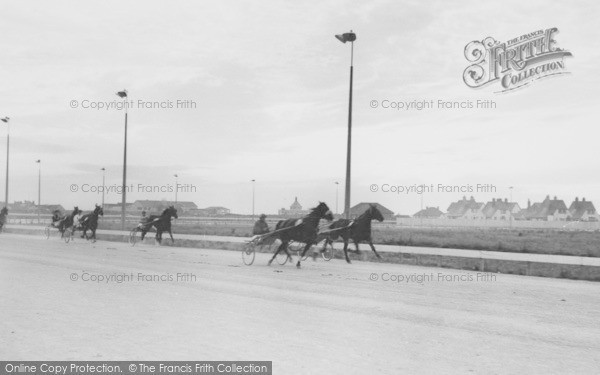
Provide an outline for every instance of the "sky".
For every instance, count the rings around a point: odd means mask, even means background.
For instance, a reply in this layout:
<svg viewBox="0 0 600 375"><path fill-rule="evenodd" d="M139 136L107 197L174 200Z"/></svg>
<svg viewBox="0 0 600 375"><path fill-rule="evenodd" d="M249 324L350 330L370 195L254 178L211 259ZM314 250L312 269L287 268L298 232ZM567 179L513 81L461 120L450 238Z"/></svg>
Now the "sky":
<svg viewBox="0 0 600 375"><path fill-rule="evenodd" d="M41 158L42 203L89 208L101 201L101 194L90 190L102 185L102 168L106 168L106 203L121 202L114 188L122 183L124 110L115 108L118 91L126 88L134 105L128 110L128 184L134 184L127 199L174 199L175 178L189 189L178 193L178 200L194 201L199 207L224 206L237 213L251 213L254 182L256 212L272 213L290 206L296 196L305 209L324 201L334 210L343 211L347 136L350 45L340 43L333 35L353 30L357 35L354 50L352 180L351 203L378 202L399 214L414 214L423 205L446 209L450 202L472 194L479 202L512 196L522 207L551 195L570 203L577 196L600 202L600 165L597 142L600 131L592 123L600 97L596 66L600 58L599 35L595 24L600 17L600 5L593 1L562 2L482 1L324 1L297 2L265 1L88 1L31 1L3 2L0 45L3 55L0 72L0 117L10 116L10 201L38 200L38 163ZM467 43L491 36L500 41L557 26L556 44L574 54L565 61L569 74L537 81L523 89L500 94L498 84L473 90L463 82L463 72L469 64L463 53ZM400 110L382 107L384 102L493 100L496 109L456 109ZM470 192L392 193L390 187L418 185L455 186L495 185L496 192ZM0 200L4 196L6 125L0 127ZM195 108L177 108L177 100L195 102ZM90 108L94 103L112 103L112 108Z"/></svg>

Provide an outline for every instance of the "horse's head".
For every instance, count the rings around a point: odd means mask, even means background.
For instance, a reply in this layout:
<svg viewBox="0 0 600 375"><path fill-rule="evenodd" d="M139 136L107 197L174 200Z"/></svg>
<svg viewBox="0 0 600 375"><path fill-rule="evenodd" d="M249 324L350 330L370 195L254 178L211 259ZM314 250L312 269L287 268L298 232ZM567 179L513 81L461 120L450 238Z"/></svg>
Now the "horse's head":
<svg viewBox="0 0 600 375"><path fill-rule="evenodd" d="M368 210L370 216L372 220L374 219L380 221L378 222L382 222L384 219L384 218L382 214L374 204L370 204L370 206Z"/></svg>
<svg viewBox="0 0 600 375"><path fill-rule="evenodd" d="M97 205L96 205L94 210L94 214L97 216L103 216L104 212L103 213L103 208L101 206Z"/></svg>
<svg viewBox="0 0 600 375"><path fill-rule="evenodd" d="M177 213L177 209L172 205L168 207L163 211L162 216L169 217L173 217L177 219L178 217Z"/></svg>
<svg viewBox="0 0 600 375"><path fill-rule="evenodd" d="M333 221L333 215L331 211L327 205L323 202L320 202L318 206L313 209L313 212L318 215L319 218L324 219L328 221Z"/></svg>

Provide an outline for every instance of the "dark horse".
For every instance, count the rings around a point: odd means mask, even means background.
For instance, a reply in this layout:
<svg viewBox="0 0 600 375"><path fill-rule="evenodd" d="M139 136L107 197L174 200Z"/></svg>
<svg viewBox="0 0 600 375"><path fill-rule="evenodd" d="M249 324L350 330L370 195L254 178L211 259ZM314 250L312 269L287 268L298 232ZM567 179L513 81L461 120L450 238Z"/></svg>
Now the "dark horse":
<svg viewBox="0 0 600 375"><path fill-rule="evenodd" d="M348 256L348 244L350 239L352 239L356 247L356 252L359 253L359 242L367 241L375 255L379 258L381 258L377 252L372 242L371 233L371 221L375 219L380 222L384 220L383 216L376 206L370 203L370 206L366 211L353 221L346 219L339 219L327 227L332 230L339 229L339 230L332 233L327 236L323 249L339 237L343 239L344 245L343 249L346 260L349 264L351 262Z"/></svg>
<svg viewBox="0 0 600 375"><path fill-rule="evenodd" d="M96 240L96 232L98 225L98 217L104 214L102 207L96 204L93 212L82 216L80 220L82 232L81 238L92 239L94 243ZM89 238L86 233L89 229L91 231L91 235Z"/></svg>
<svg viewBox="0 0 600 375"><path fill-rule="evenodd" d="M76 206L75 205L74 209L71 214L63 218L59 223L57 227L59 231L62 235L66 229L72 227L74 223L74 217L83 212Z"/></svg>
<svg viewBox="0 0 600 375"><path fill-rule="evenodd" d="M8 209L5 207L3 207L0 211L0 232L1 232L6 221L6 218L8 214Z"/></svg>
<svg viewBox="0 0 600 375"><path fill-rule="evenodd" d="M155 227L157 232L155 237L156 241L160 244L162 240L162 232L168 232L173 244L174 240L171 228L171 217L178 218L177 211L173 206L169 206L164 210L160 216L156 215L150 215L148 219L147 225L142 227L141 240L143 241L145 236L149 229L153 226Z"/></svg>
<svg viewBox="0 0 600 375"><path fill-rule="evenodd" d="M314 244L317 237L319 220L324 219L328 221L333 221L333 216L326 203L320 202L318 206L312 209L308 215L300 219L292 219L282 220L277 223L275 230L282 230L277 234L282 243L268 262L269 266L281 250L285 252L290 260L291 256L287 248L290 241L297 241L306 244L300 257L296 265L299 269L301 266L301 260L310 247Z"/></svg>

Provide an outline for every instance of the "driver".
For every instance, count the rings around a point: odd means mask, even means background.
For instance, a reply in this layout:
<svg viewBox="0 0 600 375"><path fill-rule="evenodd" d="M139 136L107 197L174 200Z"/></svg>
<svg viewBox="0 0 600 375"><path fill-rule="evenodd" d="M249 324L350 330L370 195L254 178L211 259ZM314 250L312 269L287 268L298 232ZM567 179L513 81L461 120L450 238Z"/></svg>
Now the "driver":
<svg viewBox="0 0 600 375"><path fill-rule="evenodd" d="M264 234L269 232L269 227L267 223L266 222L266 217L268 217L264 214L261 214L258 220L255 222L253 230L253 235L259 235Z"/></svg>

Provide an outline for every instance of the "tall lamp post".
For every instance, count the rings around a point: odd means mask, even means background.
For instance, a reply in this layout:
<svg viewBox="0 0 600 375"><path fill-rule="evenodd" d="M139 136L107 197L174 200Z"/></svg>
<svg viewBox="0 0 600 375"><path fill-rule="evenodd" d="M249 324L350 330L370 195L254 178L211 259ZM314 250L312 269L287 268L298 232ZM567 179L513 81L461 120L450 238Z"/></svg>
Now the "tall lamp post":
<svg viewBox="0 0 600 375"><path fill-rule="evenodd" d="M174 174L175 180L176 178L175 191L175 203L179 202L178 201L178 175L176 174Z"/></svg>
<svg viewBox="0 0 600 375"><path fill-rule="evenodd" d="M336 187L336 215L339 214L338 207L339 198L338 200L339 194L339 182L336 181L335 183Z"/></svg>
<svg viewBox="0 0 600 375"><path fill-rule="evenodd" d="M253 179L251 180L252 184L252 219L254 222L255 216L255 179Z"/></svg>
<svg viewBox="0 0 600 375"><path fill-rule="evenodd" d="M356 34L351 31L347 33L335 35L336 38L343 43L351 42L350 76L349 100L348 119L347 155L346 166L345 200L345 213L346 219L350 219L350 205L351 183L351 140L352 118L352 106L353 84L353 44L356 39Z"/></svg>
<svg viewBox="0 0 600 375"><path fill-rule="evenodd" d="M125 230L126 204L126 187L127 165L127 128L128 112L127 110L128 106L125 99L125 115L124 138L124 145L123 168L122 195L121 221L121 229ZM116 93L119 97L124 99L128 97L128 93L127 90L123 90Z"/></svg>
<svg viewBox="0 0 600 375"><path fill-rule="evenodd" d="M41 159L39 159L35 162L38 164L38 207L37 212L38 210L38 225L40 222L41 202Z"/></svg>
<svg viewBox="0 0 600 375"><path fill-rule="evenodd" d="M102 192L102 201L101 205L102 209L104 209L105 197L105 191L106 187L105 182L105 171L106 169L104 167L100 169L102 172L102 187L103 185Z"/></svg>
<svg viewBox="0 0 600 375"><path fill-rule="evenodd" d="M7 124L7 133L6 154L6 171L5 192L5 207L8 208L8 204L9 184L9 143L10 145L9 138L9 122L10 118L9 117L5 117L1 119L0 120L3 122Z"/></svg>

